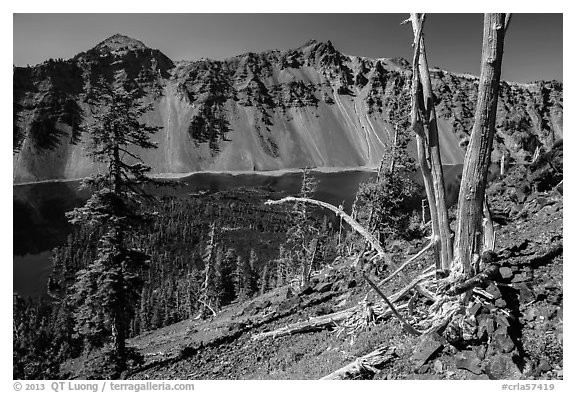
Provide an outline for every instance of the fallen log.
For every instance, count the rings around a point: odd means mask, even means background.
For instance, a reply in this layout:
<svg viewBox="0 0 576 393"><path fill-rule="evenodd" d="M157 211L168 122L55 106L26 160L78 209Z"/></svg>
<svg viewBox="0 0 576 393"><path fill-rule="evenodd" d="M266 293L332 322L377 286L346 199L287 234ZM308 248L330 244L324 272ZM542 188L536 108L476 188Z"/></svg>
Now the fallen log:
<svg viewBox="0 0 576 393"><path fill-rule="evenodd" d="M446 292L449 296L453 296L458 295L473 289L476 287L480 286L488 281L493 279L498 276L499 272L499 266L494 264L488 265L484 271L465 281L461 283L455 285L449 288Z"/></svg>
<svg viewBox="0 0 576 393"><path fill-rule="evenodd" d="M357 359L353 362L320 379L323 380L337 380L360 379L372 379L377 372L383 368L385 364L391 360L396 356L394 347L383 346L368 354Z"/></svg>
<svg viewBox="0 0 576 393"><path fill-rule="evenodd" d="M306 321L298 322L273 331L256 334L251 338L254 340L260 340L269 337L276 338L276 337L312 331L319 330L332 326L338 326L337 322L343 321L349 318L358 308L358 305L345 310L327 315L312 318Z"/></svg>
<svg viewBox="0 0 576 393"><path fill-rule="evenodd" d="M270 337L274 338L299 333L303 333L325 329L331 327L338 327L340 322L345 322L361 309L362 305L359 304L344 310L318 317L310 318L309 320L295 323L272 331L256 334L252 336L252 340L261 340ZM390 297L389 301L393 303L401 299L416 285L425 278L434 274L434 272L430 272L419 277L414 280L408 285ZM387 304L383 303L384 307L375 306L374 308L385 308L385 310L375 316L378 320L392 315L393 311ZM407 309L407 304L396 307L396 310Z"/></svg>

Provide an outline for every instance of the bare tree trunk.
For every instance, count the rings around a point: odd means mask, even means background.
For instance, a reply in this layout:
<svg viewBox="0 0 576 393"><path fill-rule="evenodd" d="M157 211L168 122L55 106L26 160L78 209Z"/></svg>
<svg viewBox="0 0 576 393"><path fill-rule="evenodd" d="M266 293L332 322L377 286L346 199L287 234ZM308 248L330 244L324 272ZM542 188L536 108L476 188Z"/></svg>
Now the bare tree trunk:
<svg viewBox="0 0 576 393"><path fill-rule="evenodd" d="M457 228L455 243L455 257L452 268L452 274L466 278L474 274L472 266L475 254L479 256L483 242L483 236L482 225L485 191L495 128L496 113L505 33L510 19L510 14L485 14L484 21L482 61L477 105L475 115L475 120L466 154L458 201Z"/></svg>
<svg viewBox="0 0 576 393"><path fill-rule="evenodd" d="M374 375L396 356L394 347L383 346L368 354L357 359L353 362L345 366L322 378L320 380L338 380L371 379L375 376Z"/></svg>
<svg viewBox="0 0 576 393"><path fill-rule="evenodd" d="M391 160L389 169L389 173L393 173L394 172L395 164L395 158L397 145L398 133L398 128L396 125L394 128L394 139L391 154ZM380 173L378 173L378 177L380 177Z"/></svg>
<svg viewBox="0 0 576 393"><path fill-rule="evenodd" d="M215 226L214 222L211 226L211 230L209 235L210 239L207 246L207 254L204 260L205 265L204 280L200 289L200 295L198 301L202 306L198 315L195 319L202 318L208 308L214 316L216 313L212 307L210 307L210 299L208 293L211 284L210 280L213 274L212 257L213 250L215 245Z"/></svg>
<svg viewBox="0 0 576 393"><path fill-rule="evenodd" d="M126 353L126 338L124 332L124 328L123 323L121 320L121 316L114 315L111 325L111 329L112 343L116 357L115 363L116 361L117 373L127 368L126 364L127 360Z"/></svg>
<svg viewBox="0 0 576 393"><path fill-rule="evenodd" d="M500 167L500 178L503 178L507 172L508 171L509 163L509 155L508 151L506 151L502 154L501 158Z"/></svg>
<svg viewBox="0 0 576 393"><path fill-rule="evenodd" d="M484 241L482 252L483 253L487 251L494 251L495 247L495 231L491 213L486 196L485 196L483 205L484 217L483 221Z"/></svg>
<svg viewBox="0 0 576 393"><path fill-rule="evenodd" d="M435 244L435 255L437 263L437 273L443 274L449 270L452 260L452 236L449 225L448 212L446 205L442 165L438 140L437 125L430 78L422 32L425 15L412 13L410 19L413 29L414 37L413 77L412 84L412 128L415 133L418 151L418 158L423 177L428 200L431 218L433 237Z"/></svg>
<svg viewBox="0 0 576 393"><path fill-rule="evenodd" d="M308 261L304 261L303 269L302 272L301 287L303 287L308 284L309 284L313 268L315 257L319 246L319 242L317 238L312 241L312 252L310 257Z"/></svg>

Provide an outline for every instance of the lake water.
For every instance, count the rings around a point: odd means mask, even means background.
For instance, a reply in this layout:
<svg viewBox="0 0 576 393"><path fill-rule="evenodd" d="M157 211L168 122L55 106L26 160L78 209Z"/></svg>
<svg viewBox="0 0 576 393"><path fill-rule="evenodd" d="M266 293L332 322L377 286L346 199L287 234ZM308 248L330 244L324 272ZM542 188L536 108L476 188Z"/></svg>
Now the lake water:
<svg viewBox="0 0 576 393"><path fill-rule="evenodd" d="M14 264L13 290L23 296L45 296L47 280L52 268L51 259L51 250L64 243L72 228L66 219L65 213L84 203L91 196L87 190L78 191L79 181L18 185L13 187L14 225ZM292 195L298 194L301 185L302 173L294 172L280 175L200 173L177 180L185 185L177 188L162 188L155 192L160 194L185 195L201 191L216 192L240 187L263 188ZM367 182L375 177L375 172L358 170L349 170L338 172L314 172L314 176L318 179L318 187L314 197L337 206L344 202L344 209L349 211L360 183ZM447 201L450 205L457 201L462 165L453 165L444 167L446 185Z"/></svg>

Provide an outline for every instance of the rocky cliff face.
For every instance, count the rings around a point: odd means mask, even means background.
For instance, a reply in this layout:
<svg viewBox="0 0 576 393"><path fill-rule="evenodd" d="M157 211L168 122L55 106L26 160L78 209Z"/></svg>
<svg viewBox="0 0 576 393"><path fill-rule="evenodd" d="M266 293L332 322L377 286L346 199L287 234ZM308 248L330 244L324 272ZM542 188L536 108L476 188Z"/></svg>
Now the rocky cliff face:
<svg viewBox="0 0 576 393"><path fill-rule="evenodd" d="M154 109L142 120L164 128L155 136L159 149L143 152L143 157L156 173L179 173L202 170L269 170L309 166L326 167L376 166L394 135L393 121L409 105L408 88L411 73L409 64L403 59L373 59L345 55L337 51L330 42L309 41L298 49L245 54L222 61L207 60L174 62L161 53L131 38L115 35L95 47L68 60L50 60L35 67L14 69L14 182L83 177L97 169L85 152L87 137L84 127L98 107L92 104L95 92L90 88L98 81L121 81L129 88L137 88L144 100L154 103ZM562 83L541 81L527 86L502 82L494 159L507 150L514 158L522 160L541 145L549 146L562 137ZM462 163L467 139L473 120L478 81L476 77L456 74L434 69L432 73L438 117L442 158L445 164Z"/></svg>

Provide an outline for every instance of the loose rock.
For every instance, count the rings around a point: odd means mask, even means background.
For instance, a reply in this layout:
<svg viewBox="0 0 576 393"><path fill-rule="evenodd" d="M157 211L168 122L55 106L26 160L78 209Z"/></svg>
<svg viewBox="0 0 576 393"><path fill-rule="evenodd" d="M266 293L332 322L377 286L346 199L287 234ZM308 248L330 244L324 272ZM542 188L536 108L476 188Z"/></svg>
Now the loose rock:
<svg viewBox="0 0 576 393"><path fill-rule="evenodd" d="M435 332L434 334L429 334L422 337L417 345L415 350L411 358L414 363L416 369L420 369L429 359L441 349L442 349L444 345Z"/></svg>
<svg viewBox="0 0 576 393"><path fill-rule="evenodd" d="M477 375L482 373L482 370L480 366L481 361L477 355L474 351L463 351L456 355L455 362L457 368L464 369L468 370Z"/></svg>
<svg viewBox="0 0 576 393"><path fill-rule="evenodd" d="M498 354L491 359L486 367L486 373L490 379L521 379L522 374L517 365L513 362L511 354Z"/></svg>

